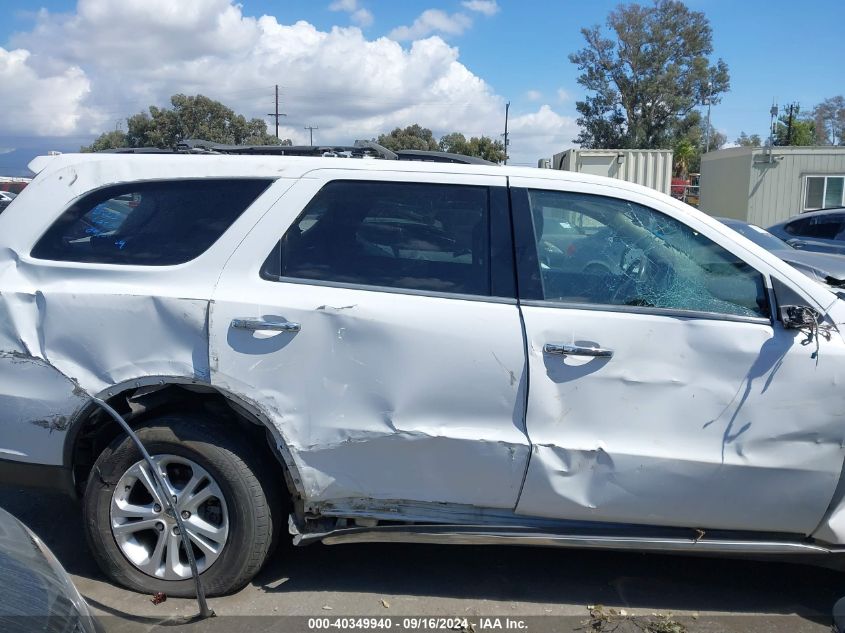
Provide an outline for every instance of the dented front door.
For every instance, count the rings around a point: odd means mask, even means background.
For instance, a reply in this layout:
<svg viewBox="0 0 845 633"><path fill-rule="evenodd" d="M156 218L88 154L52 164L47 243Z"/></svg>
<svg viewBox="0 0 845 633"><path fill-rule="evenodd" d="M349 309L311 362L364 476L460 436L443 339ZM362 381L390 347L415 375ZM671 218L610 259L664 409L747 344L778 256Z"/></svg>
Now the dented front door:
<svg viewBox="0 0 845 633"><path fill-rule="evenodd" d="M533 445L528 472L516 512L525 515L617 523L810 534L818 524L831 499L843 461L843 396L839 387L845 355L840 335L821 341L818 356L804 333L785 329L771 318L770 296L765 276L703 234L707 227L694 228L649 206L646 197L637 205L609 187L573 192L515 180L527 188L513 190L515 221L519 227L522 307L527 334L530 377L527 429ZM573 233L565 248L556 248L555 237L561 227Z"/></svg>
<svg viewBox="0 0 845 633"><path fill-rule="evenodd" d="M522 331L512 288L512 267L506 260L509 290L490 277L511 248L497 252L498 231L509 226L504 178L395 173L390 180L363 179L357 171L320 170L293 187L243 243L226 268L217 289L210 324L213 383L252 402L274 425L308 507L330 512L332 507L364 509L373 500L449 503L513 509L527 464L528 444L524 429L525 367Z"/></svg>

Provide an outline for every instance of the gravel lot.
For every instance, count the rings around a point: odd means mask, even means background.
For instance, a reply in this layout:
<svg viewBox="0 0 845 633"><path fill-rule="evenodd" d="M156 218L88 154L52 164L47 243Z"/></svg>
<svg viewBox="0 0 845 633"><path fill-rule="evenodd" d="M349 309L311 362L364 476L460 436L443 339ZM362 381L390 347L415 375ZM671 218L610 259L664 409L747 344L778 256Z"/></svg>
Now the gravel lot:
<svg viewBox="0 0 845 633"><path fill-rule="evenodd" d="M282 631L309 630L306 616L334 619L349 616L391 617L393 630L402 630L403 616L467 616L475 631L494 630L496 620L482 621L498 615L501 628L522 621L526 631L612 631L664 631L646 628L648 622L677 623L690 633L705 632L818 633L829 631L832 605L845 591L845 574L804 565L530 548L411 545L280 546L272 560L253 583L236 595L209 600L219 617L201 624L176 624L197 612L194 601L171 599L155 607L147 597L114 587L105 580L90 557L83 533L78 503L60 496L0 488L0 504L28 524L53 550L93 608L101 616L108 631ZM587 605L599 604L642 619L619 618L591 630ZM672 616L663 621L656 613Z"/></svg>

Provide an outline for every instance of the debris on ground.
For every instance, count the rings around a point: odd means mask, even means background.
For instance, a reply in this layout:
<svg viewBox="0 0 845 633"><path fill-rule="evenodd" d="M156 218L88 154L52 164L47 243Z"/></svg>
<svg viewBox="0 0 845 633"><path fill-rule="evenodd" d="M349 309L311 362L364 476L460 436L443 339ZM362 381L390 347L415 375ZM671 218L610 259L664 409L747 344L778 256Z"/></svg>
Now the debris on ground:
<svg viewBox="0 0 845 633"><path fill-rule="evenodd" d="M166 601L168 596L163 592L157 592L151 597L151 601L153 605L158 605Z"/></svg>
<svg viewBox="0 0 845 633"><path fill-rule="evenodd" d="M384 608L389 609L390 607L390 605L388 601L384 599L382 599L381 602L381 604Z"/></svg>
<svg viewBox="0 0 845 633"><path fill-rule="evenodd" d="M588 605L589 619L584 621L581 630L586 630L593 633L687 633L687 629L684 624L675 620L671 614L653 613L649 616L636 616L623 609L606 608L602 605Z"/></svg>

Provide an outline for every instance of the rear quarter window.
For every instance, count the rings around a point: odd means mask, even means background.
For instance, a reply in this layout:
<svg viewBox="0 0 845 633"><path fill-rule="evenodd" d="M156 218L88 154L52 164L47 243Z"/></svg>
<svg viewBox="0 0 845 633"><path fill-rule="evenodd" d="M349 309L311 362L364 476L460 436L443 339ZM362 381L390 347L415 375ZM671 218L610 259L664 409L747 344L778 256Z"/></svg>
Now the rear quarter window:
<svg viewBox="0 0 845 633"><path fill-rule="evenodd" d="M272 182L268 179L203 179L131 183L111 186L86 194L64 212L37 242L31 253L33 257L48 260L93 263L158 266L181 264L198 257L213 244Z"/></svg>

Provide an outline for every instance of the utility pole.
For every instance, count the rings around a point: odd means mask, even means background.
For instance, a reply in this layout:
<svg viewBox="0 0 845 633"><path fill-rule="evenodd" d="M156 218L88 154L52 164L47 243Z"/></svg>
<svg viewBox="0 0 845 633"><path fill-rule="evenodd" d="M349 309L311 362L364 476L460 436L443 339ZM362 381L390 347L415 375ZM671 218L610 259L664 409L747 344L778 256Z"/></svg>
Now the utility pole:
<svg viewBox="0 0 845 633"><path fill-rule="evenodd" d="M304 129L305 129L309 130L309 134L310 138L309 145L313 146L313 130L319 129L320 128L316 126L312 126L308 125L310 126L304 126L303 130Z"/></svg>
<svg viewBox="0 0 845 633"><path fill-rule="evenodd" d="M508 149L509 145L508 132L508 122L509 110L510 102L507 101L505 109L505 116L504 141L504 147L505 153L504 164L507 165L508 157Z"/></svg>
<svg viewBox="0 0 845 633"><path fill-rule="evenodd" d="M770 124L770 128L769 145L770 147L774 145L776 132L777 121L777 117L779 110L779 106L775 103L773 98L773 102L770 111L770 115L771 119Z"/></svg>
<svg viewBox="0 0 845 633"><path fill-rule="evenodd" d="M707 103L708 107L707 116L707 122L706 135L705 148L704 153L709 152L709 147L711 128L711 114L712 92L712 82L708 81L708 94Z"/></svg>
<svg viewBox="0 0 845 633"><path fill-rule="evenodd" d="M786 145L792 145L792 136L794 109L796 114L800 105L794 103L789 105L788 109L787 130L786 141Z"/></svg>
<svg viewBox="0 0 845 633"><path fill-rule="evenodd" d="M277 83L275 86L275 113L268 113L267 116L274 117L275 121L275 134L276 138L279 138L279 117L288 115L279 112L279 87Z"/></svg>

